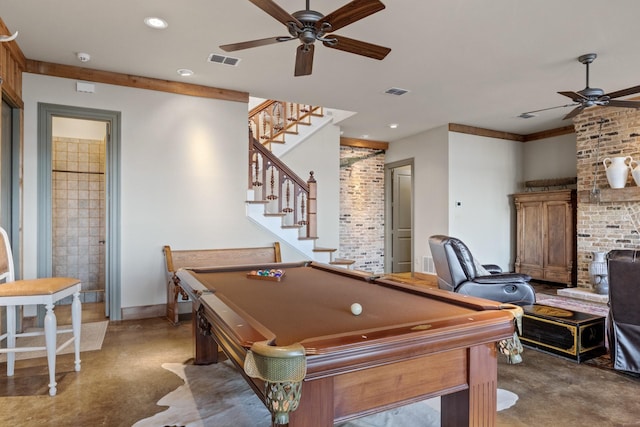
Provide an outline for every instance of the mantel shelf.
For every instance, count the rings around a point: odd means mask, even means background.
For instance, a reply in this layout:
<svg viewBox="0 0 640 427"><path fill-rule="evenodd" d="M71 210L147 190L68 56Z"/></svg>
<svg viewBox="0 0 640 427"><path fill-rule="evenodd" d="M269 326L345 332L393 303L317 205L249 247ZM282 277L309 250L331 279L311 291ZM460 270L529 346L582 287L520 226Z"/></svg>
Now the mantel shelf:
<svg viewBox="0 0 640 427"><path fill-rule="evenodd" d="M640 202L640 187L634 185L619 189L610 189L612 188L599 189L600 194L599 203L633 202ZM578 192L578 199L580 203L593 203L591 199L591 190L582 190Z"/></svg>

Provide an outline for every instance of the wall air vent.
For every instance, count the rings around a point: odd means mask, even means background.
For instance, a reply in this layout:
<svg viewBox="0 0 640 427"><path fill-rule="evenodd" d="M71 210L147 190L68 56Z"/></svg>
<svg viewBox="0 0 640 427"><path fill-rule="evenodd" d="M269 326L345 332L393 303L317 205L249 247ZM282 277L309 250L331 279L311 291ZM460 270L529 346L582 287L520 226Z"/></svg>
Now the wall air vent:
<svg viewBox="0 0 640 427"><path fill-rule="evenodd" d="M216 54L210 54L208 58L208 62L217 63L226 65L235 66L240 62L240 58L238 58L227 56Z"/></svg>
<svg viewBox="0 0 640 427"><path fill-rule="evenodd" d="M386 94L396 95L398 96L403 95L409 92L409 90L393 87L386 90L385 91Z"/></svg>

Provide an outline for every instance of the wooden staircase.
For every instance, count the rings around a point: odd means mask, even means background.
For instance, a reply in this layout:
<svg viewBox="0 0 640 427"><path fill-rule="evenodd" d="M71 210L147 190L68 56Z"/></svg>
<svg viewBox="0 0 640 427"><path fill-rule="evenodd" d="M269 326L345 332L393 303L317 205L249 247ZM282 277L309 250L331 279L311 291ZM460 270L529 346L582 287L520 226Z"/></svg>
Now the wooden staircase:
<svg viewBox="0 0 640 427"><path fill-rule="evenodd" d="M296 174L273 153L273 144L281 145L287 143L287 135L298 135L300 126L314 127L313 118L323 118L323 108L280 101L267 100L249 112L249 186L247 198L247 216L296 249L310 259L347 268L351 267L356 261L333 257L338 249L316 247L317 234L316 191L317 185L312 172L306 182Z"/></svg>

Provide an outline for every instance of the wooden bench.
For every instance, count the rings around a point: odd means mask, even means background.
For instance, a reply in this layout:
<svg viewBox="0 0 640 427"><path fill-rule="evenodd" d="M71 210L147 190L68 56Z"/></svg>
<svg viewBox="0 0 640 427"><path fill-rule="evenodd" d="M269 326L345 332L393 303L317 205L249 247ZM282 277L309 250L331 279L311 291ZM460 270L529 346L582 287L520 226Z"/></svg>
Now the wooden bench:
<svg viewBox="0 0 640 427"><path fill-rule="evenodd" d="M175 274L178 269L190 267L192 268L265 263L281 262L281 255L279 242L275 242L273 246L267 247L243 248L186 250L173 250L168 244L163 248L168 279L167 288L167 304L166 315L170 322L177 324L179 320L178 304L180 300L187 301L189 296L180 288Z"/></svg>

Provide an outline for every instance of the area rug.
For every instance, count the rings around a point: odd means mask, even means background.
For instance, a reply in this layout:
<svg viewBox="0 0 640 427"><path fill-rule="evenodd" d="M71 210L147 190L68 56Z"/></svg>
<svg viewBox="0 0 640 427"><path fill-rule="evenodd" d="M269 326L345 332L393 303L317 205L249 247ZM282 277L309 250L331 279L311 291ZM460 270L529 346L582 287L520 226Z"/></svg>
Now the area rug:
<svg viewBox="0 0 640 427"><path fill-rule="evenodd" d="M571 298L564 298L546 294L536 293L536 303L565 309L575 311L583 312L606 317L608 313L608 307L603 304L599 304L584 302Z"/></svg>
<svg viewBox="0 0 640 427"><path fill-rule="evenodd" d="M81 327L80 352L100 350L102 345L109 322L107 321L102 321L98 322L93 322L83 323ZM23 337L17 338L17 346L25 347L34 347L45 346L45 336L34 336L32 337ZM46 350L37 351L21 352L16 353L16 360L31 359L41 357L46 357ZM57 341L58 346L68 340L72 336L72 332L66 333L58 334ZM66 354L74 352L74 345L70 344L57 354ZM57 329L71 329L71 325L60 325ZM6 362L6 354L0 354L0 362ZM34 328L29 330L32 331L38 330Z"/></svg>
<svg viewBox="0 0 640 427"><path fill-rule="evenodd" d="M185 384L160 399L157 404L170 408L151 417L138 421L133 427L181 426L188 427L214 426L219 427L270 427L270 414L229 361L206 366L186 365L178 363L166 363L161 366L185 380ZM338 424L339 427L380 427L413 426L436 427L440 426L440 398L434 398L377 414ZM517 395L506 390L498 389L498 410L503 410L514 405L518 399Z"/></svg>

